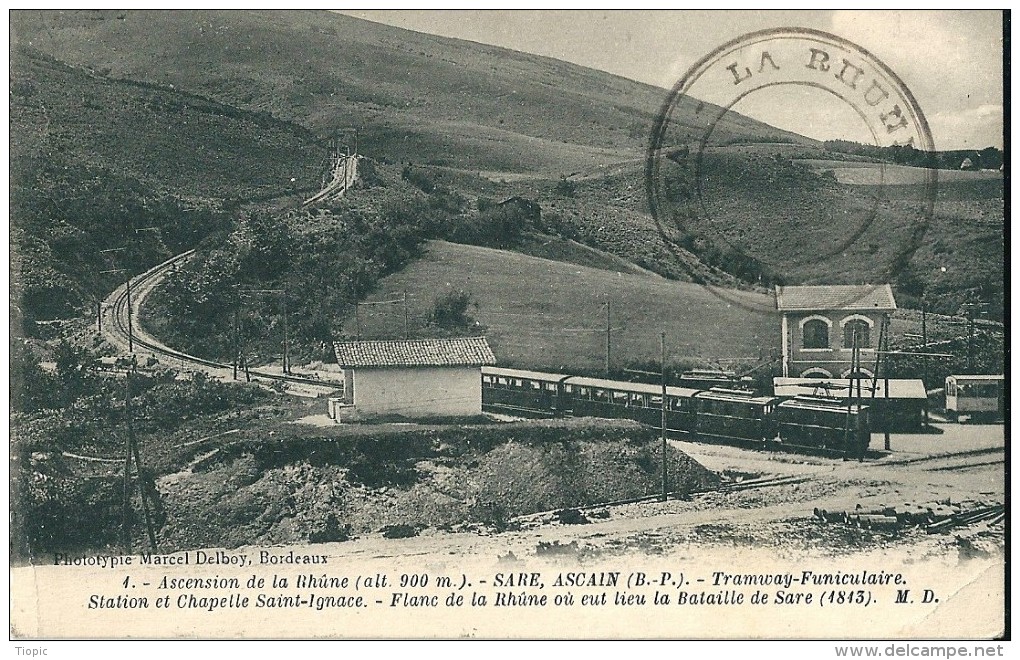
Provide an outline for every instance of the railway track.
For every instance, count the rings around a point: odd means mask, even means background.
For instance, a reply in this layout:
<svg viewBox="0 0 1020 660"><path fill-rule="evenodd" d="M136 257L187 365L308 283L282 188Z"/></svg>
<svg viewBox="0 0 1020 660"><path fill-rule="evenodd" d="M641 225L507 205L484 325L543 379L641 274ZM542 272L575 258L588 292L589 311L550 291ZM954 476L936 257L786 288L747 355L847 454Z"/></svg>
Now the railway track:
<svg viewBox="0 0 1020 660"><path fill-rule="evenodd" d="M169 270L185 262L194 255L193 249L173 257L131 279L131 301L129 309L127 284L121 285L107 299L105 304L113 311L112 322L105 325L103 334L106 339L125 353L130 353L131 343L136 353L140 350L188 371L201 372L225 380L233 380L233 365L200 358L166 346L147 333L138 321L138 312L147 295L162 279ZM259 369L250 369L248 373L254 379L279 382L326 391L332 391L343 385L338 382L303 377L290 374L279 374Z"/></svg>

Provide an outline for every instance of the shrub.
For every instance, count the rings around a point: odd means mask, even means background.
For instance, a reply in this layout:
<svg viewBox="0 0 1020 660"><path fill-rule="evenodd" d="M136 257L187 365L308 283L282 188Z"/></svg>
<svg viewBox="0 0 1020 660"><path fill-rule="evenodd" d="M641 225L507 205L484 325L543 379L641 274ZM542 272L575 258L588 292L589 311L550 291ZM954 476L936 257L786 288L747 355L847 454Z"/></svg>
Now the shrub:
<svg viewBox="0 0 1020 660"><path fill-rule="evenodd" d="M561 176L559 181L555 187L555 193L563 197L574 198L576 191L576 183L572 181L565 176Z"/></svg>

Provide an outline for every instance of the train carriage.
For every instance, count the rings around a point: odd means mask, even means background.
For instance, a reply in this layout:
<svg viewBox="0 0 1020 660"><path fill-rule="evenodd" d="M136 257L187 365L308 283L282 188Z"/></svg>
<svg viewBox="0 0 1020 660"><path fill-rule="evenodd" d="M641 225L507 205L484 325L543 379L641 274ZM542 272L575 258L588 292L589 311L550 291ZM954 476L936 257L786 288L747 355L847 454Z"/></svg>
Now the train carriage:
<svg viewBox="0 0 1020 660"><path fill-rule="evenodd" d="M745 441L761 443L775 436L773 412L779 400L774 397L757 396L752 392L724 389L714 389L697 393L693 396L696 406L696 419L693 431L699 439L719 439Z"/></svg>
<svg viewBox="0 0 1020 660"><path fill-rule="evenodd" d="M798 396L790 398L757 395L748 391L717 388L706 390L669 386L666 390L666 419L668 432L689 434L696 440L760 446L802 448L841 452L850 456L863 456L870 442L869 408L817 397ZM632 419L660 429L663 412L662 387L658 385L503 368L482 367L483 410L530 416L582 416Z"/></svg>
<svg viewBox="0 0 1020 660"><path fill-rule="evenodd" d="M544 416L554 416L562 413L560 383L570 377L562 374L490 367L485 367L482 371L482 387L483 407L498 412Z"/></svg>
<svg viewBox="0 0 1020 660"><path fill-rule="evenodd" d="M1005 408L1005 380L1003 375L949 375L945 382L946 412L950 419L957 421L962 417L968 417L972 420L991 420L1003 417Z"/></svg>
<svg viewBox="0 0 1020 660"><path fill-rule="evenodd" d="M589 416L633 419L657 427L661 427L662 409L662 386L657 385L583 377L572 377L563 382L563 397L568 400L571 414L578 416ZM693 412L692 397L698 390L671 386L666 388L667 428L676 431L689 431L693 423Z"/></svg>
<svg viewBox="0 0 1020 660"><path fill-rule="evenodd" d="M867 407L855 404L848 405L832 399L800 396L781 402L776 408L775 420L778 442L792 446L835 451L851 457L864 456L870 442L870 427Z"/></svg>

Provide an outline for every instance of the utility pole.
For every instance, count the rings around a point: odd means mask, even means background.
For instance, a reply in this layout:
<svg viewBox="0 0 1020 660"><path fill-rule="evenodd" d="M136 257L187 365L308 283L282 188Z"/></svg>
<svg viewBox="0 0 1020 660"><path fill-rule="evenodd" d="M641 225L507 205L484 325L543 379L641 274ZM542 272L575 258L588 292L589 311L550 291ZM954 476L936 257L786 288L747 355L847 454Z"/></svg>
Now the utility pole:
<svg viewBox="0 0 1020 660"><path fill-rule="evenodd" d="M129 353L133 354L133 317L131 295L131 282L132 278L129 273L126 285L128 326Z"/></svg>
<svg viewBox="0 0 1020 660"><path fill-rule="evenodd" d="M851 358L849 389L847 399L847 411L845 428L844 433L844 459L848 459L847 450L851 447L855 430L850 421L854 419L853 412L853 407L855 398L854 385L854 377L857 377L858 389L857 395L858 403L858 421L860 417L860 403L859 398L860 394L859 381L859 360L858 337L856 327L852 327Z"/></svg>
<svg viewBox="0 0 1020 660"><path fill-rule="evenodd" d="M891 451L890 428L890 419L888 361L882 357L888 354L888 329L890 320L888 314L882 317L880 326L874 373L872 384L871 396L873 406L877 387L878 379L882 376L884 389L884 402L883 406L884 418L883 428L884 438L884 447L885 451Z"/></svg>
<svg viewBox="0 0 1020 660"><path fill-rule="evenodd" d="M633 369L624 369L625 372L660 377L661 389L661 452L662 456L661 479L661 490L660 501L666 502L668 495L667 441L667 408L666 361L665 338L666 334L664 330L660 335L660 373Z"/></svg>
<svg viewBox="0 0 1020 660"><path fill-rule="evenodd" d="M131 298L131 283L132 277L129 270L127 283L126 287L127 299L128 327L129 343L129 353L133 354L133 327L132 316L133 314ZM158 232L160 228L151 227L135 228L134 231L136 235L141 232Z"/></svg>
<svg viewBox="0 0 1020 660"><path fill-rule="evenodd" d="M882 318L882 325L880 326L879 349L879 354L876 360L880 366L884 380L884 409L886 416L883 430L884 434L884 449L891 452L890 425L890 395L889 388L890 384L888 374L888 366L887 359L883 361L882 357L888 350L888 335L889 315L885 314Z"/></svg>
<svg viewBox="0 0 1020 660"><path fill-rule="evenodd" d="M287 308L287 294L286 289L283 289L281 293L282 301L282 311L284 331L284 337L283 346L284 350L283 357L283 372L286 374L290 373L289 346L289 334Z"/></svg>
<svg viewBox="0 0 1020 660"><path fill-rule="evenodd" d="M127 533L126 532L128 555L130 551L130 518L132 514L130 507L130 496L131 492L129 466L130 461L133 457L139 482L139 488L149 542L152 552L158 552L155 532L149 507L148 496L142 483L143 475L143 468L136 440L134 436L133 425L132 390L131 386L132 372L128 371L126 375L126 410L128 434L128 454L125 474L128 481L125 486L125 491L127 511L126 523Z"/></svg>
<svg viewBox="0 0 1020 660"><path fill-rule="evenodd" d="M968 332L967 355L967 362L966 364L968 373L973 373L973 363L974 341L975 329L973 308L969 305L967 308Z"/></svg>
<svg viewBox="0 0 1020 660"><path fill-rule="evenodd" d="M408 313L407 294L406 289L403 292L403 320L404 336L405 340L409 339L408 322Z"/></svg>
<svg viewBox="0 0 1020 660"><path fill-rule="evenodd" d="M239 344L239 306L234 308L233 321L233 357L232 362L233 380L238 380L238 357L240 349ZM238 298L238 306L239 304L239 296Z"/></svg>
<svg viewBox="0 0 1020 660"><path fill-rule="evenodd" d="M283 364L282 368L284 373L290 373L289 344L289 330L286 299L287 295L286 289L246 289L237 291L240 294L263 294L267 293L281 295L281 310L283 325ZM247 360L245 358L244 365L246 376L249 380Z"/></svg>
<svg viewBox="0 0 1020 660"><path fill-rule="evenodd" d="M133 322L131 296L131 276L129 275L126 285L127 299L128 331L129 349L129 353L133 354ZM120 273L126 272L126 269L112 269L108 270L100 271L101 274Z"/></svg>
<svg viewBox="0 0 1020 660"><path fill-rule="evenodd" d="M925 430L929 427L929 408L927 396L927 391L929 375L928 366L928 355L923 356L923 376L922 380L924 384L926 396L925 402L923 407L924 423ZM926 353L928 350L928 345L926 318L926 297L922 295L921 300L922 322L922 343Z"/></svg>
<svg viewBox="0 0 1020 660"><path fill-rule="evenodd" d="M612 330L611 325L611 301L607 300L606 304L606 335L605 358L605 372L606 378L610 378L611 360L611 334Z"/></svg>
<svg viewBox="0 0 1020 660"><path fill-rule="evenodd" d="M660 361L661 383L661 433L662 455L662 491L661 498L663 502L667 501L668 487L667 454L667 406L666 367L665 330L660 335Z"/></svg>
<svg viewBox="0 0 1020 660"><path fill-rule="evenodd" d="M973 374L977 368L975 352L975 338L976 333L975 314L975 308L978 308L978 314L983 313L983 308L987 305L979 301L964 303L962 306L966 319L968 327L967 340L967 349L966 368L969 373ZM972 299L976 299L977 293L972 293Z"/></svg>
<svg viewBox="0 0 1020 660"><path fill-rule="evenodd" d="M148 496L143 483L143 470L138 448L137 443L132 441L133 453L139 481L139 487L150 547L153 553L157 553L158 549L152 517L152 513L150 512Z"/></svg>
<svg viewBox="0 0 1020 660"><path fill-rule="evenodd" d="M126 391L125 404L128 426L128 434L125 453L123 483L122 506L122 538L123 554L128 555L132 554L131 518L132 514L130 502L131 494L131 481L130 472L133 453L132 449L133 439L133 429L131 405L131 372L129 369L126 373Z"/></svg>
<svg viewBox="0 0 1020 660"><path fill-rule="evenodd" d="M128 326L129 348L129 353L133 353L133 335L132 322L131 299L131 277L126 268L111 268L111 269L100 271L101 274L128 273L127 288ZM128 249L125 247L100 250L100 253L109 255L115 252L123 252ZM99 317L101 318L101 309L100 307ZM98 322L100 326L101 330L101 322Z"/></svg>

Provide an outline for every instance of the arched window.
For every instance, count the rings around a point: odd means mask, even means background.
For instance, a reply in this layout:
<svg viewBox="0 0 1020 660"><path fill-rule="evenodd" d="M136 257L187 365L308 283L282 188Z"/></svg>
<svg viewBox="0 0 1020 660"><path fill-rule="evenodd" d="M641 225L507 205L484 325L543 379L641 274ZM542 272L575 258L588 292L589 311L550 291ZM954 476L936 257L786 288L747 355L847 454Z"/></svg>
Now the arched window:
<svg viewBox="0 0 1020 660"><path fill-rule="evenodd" d="M865 320L859 319L848 320L843 327L843 348L852 349L854 345L854 333L856 332L857 341L856 342L858 348L871 348L870 335L870 326Z"/></svg>
<svg viewBox="0 0 1020 660"><path fill-rule="evenodd" d="M829 348L829 326L823 321L819 319L813 319L805 322L803 326L803 348L808 349L822 349Z"/></svg>

